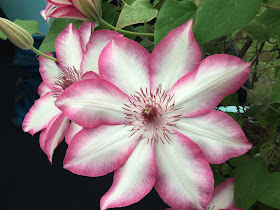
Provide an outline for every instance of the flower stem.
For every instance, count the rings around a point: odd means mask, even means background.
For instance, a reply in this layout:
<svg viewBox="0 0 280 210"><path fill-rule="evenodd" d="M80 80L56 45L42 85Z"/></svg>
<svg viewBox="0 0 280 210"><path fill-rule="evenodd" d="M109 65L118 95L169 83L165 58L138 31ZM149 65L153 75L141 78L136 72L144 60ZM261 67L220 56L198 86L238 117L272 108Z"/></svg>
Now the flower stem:
<svg viewBox="0 0 280 210"><path fill-rule="evenodd" d="M35 53L42 56L54 61L57 62L57 59L53 57L49 56L42 52L33 47L29 50L31 50Z"/></svg>
<svg viewBox="0 0 280 210"><path fill-rule="evenodd" d="M152 33L141 33L129 31L124 30L120 29L115 29L117 28L108 23L104 20L101 18L98 20L100 24L108 27L111 29L121 33L130 35L143 36L148 36L152 37L155 35Z"/></svg>

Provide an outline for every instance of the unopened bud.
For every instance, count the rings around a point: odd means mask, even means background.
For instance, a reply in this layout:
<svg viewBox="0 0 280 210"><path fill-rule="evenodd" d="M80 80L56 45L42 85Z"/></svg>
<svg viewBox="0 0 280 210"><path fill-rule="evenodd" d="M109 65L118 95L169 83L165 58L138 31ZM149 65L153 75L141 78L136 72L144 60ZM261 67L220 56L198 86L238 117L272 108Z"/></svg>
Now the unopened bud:
<svg viewBox="0 0 280 210"><path fill-rule="evenodd" d="M101 5L100 4L99 0L74 0L72 1L75 7L90 20L93 22L94 22L97 20L99 20L102 15Z"/></svg>
<svg viewBox="0 0 280 210"><path fill-rule="evenodd" d="M34 39L32 37L29 32L28 32L24 29L16 24L6 19L2 18L0 18L0 29L14 45L22 49L27 50L31 49L32 48L34 43Z"/></svg>

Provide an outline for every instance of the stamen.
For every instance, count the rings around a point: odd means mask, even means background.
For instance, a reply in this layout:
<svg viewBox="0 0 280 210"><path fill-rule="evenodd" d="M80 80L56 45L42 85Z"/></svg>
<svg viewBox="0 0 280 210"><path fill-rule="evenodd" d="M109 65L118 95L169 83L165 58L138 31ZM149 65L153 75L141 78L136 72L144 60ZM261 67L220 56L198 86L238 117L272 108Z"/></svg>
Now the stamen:
<svg viewBox="0 0 280 210"><path fill-rule="evenodd" d="M130 119L127 125L132 126L131 133L130 137L139 132L142 132L138 140L146 139L148 144L154 141L157 143L160 142L164 144L166 142L170 145L171 141L170 135L174 135L176 133L171 132L172 127L178 128L176 124L180 119L181 115L173 115L172 117L172 112L180 108L175 108L175 100L173 100L174 95L169 95L167 90L162 90L161 84L155 91L156 95L152 93L151 90L140 88L140 91L136 91L134 96L133 94L129 100L129 104L124 104L124 107L122 107L126 112L126 119Z"/></svg>

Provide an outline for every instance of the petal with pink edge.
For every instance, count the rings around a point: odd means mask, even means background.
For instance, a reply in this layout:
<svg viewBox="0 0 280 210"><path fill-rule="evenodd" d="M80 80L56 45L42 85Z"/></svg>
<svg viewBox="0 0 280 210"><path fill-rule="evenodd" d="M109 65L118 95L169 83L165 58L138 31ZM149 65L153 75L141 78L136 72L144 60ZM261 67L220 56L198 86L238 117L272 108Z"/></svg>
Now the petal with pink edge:
<svg viewBox="0 0 280 210"><path fill-rule="evenodd" d="M39 60L40 67L39 68L40 74L45 84L52 90L54 89L53 87L58 80L58 76L62 74L63 72L57 64L53 61L49 59L42 56L39 56L38 60ZM53 54L51 53L45 53L48 55L52 57L53 57Z"/></svg>
<svg viewBox="0 0 280 210"><path fill-rule="evenodd" d="M72 5L71 0L45 0L48 2L55 5L60 6L68 5Z"/></svg>
<svg viewBox="0 0 280 210"><path fill-rule="evenodd" d="M95 72L89 71L87 72L86 73L82 75L82 79L99 79L99 77Z"/></svg>
<svg viewBox="0 0 280 210"><path fill-rule="evenodd" d="M134 41L124 37L114 37L114 39L105 47L100 56L98 64L99 66L99 72L100 78L109 81L116 86L126 94L130 95L141 88L150 88L150 75L148 67L149 52L143 47L138 43Z"/></svg>
<svg viewBox="0 0 280 210"><path fill-rule="evenodd" d="M208 205L208 209L214 210L225 209L237 209L235 208L234 207L234 178L230 178L225 181L217 186L214 190L213 193L212 198Z"/></svg>
<svg viewBox="0 0 280 210"><path fill-rule="evenodd" d="M60 114L62 112L54 105L55 97L54 99L51 92L49 92L42 97L35 101L35 104L31 107L24 120L22 125L22 129L26 132L28 132L32 135L33 135L37 132L47 127L51 119L56 115Z"/></svg>
<svg viewBox="0 0 280 210"><path fill-rule="evenodd" d="M223 163L230 158L239 156L247 152L253 146L248 142L244 133L238 124L231 117L224 113L219 111L210 111L209 113L195 117L189 118L181 118L181 120L177 122L178 131L185 135L197 144L201 149L208 162L212 164L219 164Z"/></svg>
<svg viewBox="0 0 280 210"><path fill-rule="evenodd" d="M86 47L86 52L85 52L81 66L82 72L85 73L89 71L93 71L98 74L99 74L98 67L98 60L101 53L105 46L116 36L123 36L117 32L108 30L99 30L95 32L94 31L89 42Z"/></svg>
<svg viewBox="0 0 280 210"><path fill-rule="evenodd" d="M70 144L73 138L77 133L83 129L83 127L79 126L79 125L73 122L72 121L65 135L65 140L67 144Z"/></svg>
<svg viewBox="0 0 280 210"><path fill-rule="evenodd" d="M63 140L70 123L69 119L62 113L53 123L54 124L50 125L49 124L50 128L47 128L47 132L45 140L44 149L49 161L52 162L52 158L54 151L56 148L61 142Z"/></svg>
<svg viewBox="0 0 280 210"><path fill-rule="evenodd" d="M78 31L79 31L81 39L81 40L83 51L86 51L86 46L89 41L95 26L95 23L84 22L80 27Z"/></svg>
<svg viewBox="0 0 280 210"><path fill-rule="evenodd" d="M65 90L56 102L56 106L63 111L66 116L74 122L81 126L86 127L94 127L98 126L102 124L113 125L120 124L124 124L128 121L125 117L123 106L127 101L129 97L122 92L114 85L104 80L98 79L87 79L75 83Z"/></svg>
<svg viewBox="0 0 280 210"><path fill-rule="evenodd" d="M73 25L71 22L58 36L55 42L55 47L59 64L62 68L66 70L69 68L75 68L80 71L80 66L82 61L83 53L83 52L80 35L78 31Z"/></svg>
<svg viewBox="0 0 280 210"><path fill-rule="evenodd" d="M77 134L73 139L67 150L66 155L64 161L64 168L65 168L76 174L93 177L102 176L107 174L117 169L123 165L123 164L129 157L136 145L138 141L137 140L138 136L134 135L130 137L132 131L129 131L129 127L125 127L122 125L106 126L108 125L102 125L96 128L88 128L84 129Z"/></svg>
<svg viewBox="0 0 280 210"><path fill-rule="evenodd" d="M40 97L41 97L47 93L53 91L49 88L48 87L43 81L39 86L38 89L38 93Z"/></svg>
<svg viewBox="0 0 280 210"><path fill-rule="evenodd" d="M88 18L78 11L75 7L70 5L71 6L64 6L60 8L58 8L51 13L50 12L49 17L56 18L63 18L76 19L84 21L88 21Z"/></svg>
<svg viewBox="0 0 280 210"><path fill-rule="evenodd" d="M186 74L191 72L195 70L199 65L201 61L201 54L199 46L196 41L193 34L192 29L193 22L191 19L181 26L171 31L155 48L152 53L150 58L149 65L151 72L151 88L154 89L158 87L161 84L164 90L168 90L174 85L176 81Z"/></svg>
<svg viewBox="0 0 280 210"><path fill-rule="evenodd" d="M174 94L174 100L176 100L175 108L182 108L176 112L179 114L184 114L181 116L191 117L204 114L215 108L224 97L238 90L246 81L250 73L250 63L247 63L234 56L223 54L219 54L210 56L203 60L198 69L186 75L176 82L169 92L170 94Z"/></svg>
<svg viewBox="0 0 280 210"><path fill-rule="evenodd" d="M110 208L122 207L130 205L135 203L139 201L151 191L155 182L156 176L156 167L154 153L154 144L147 144L147 140L143 139L139 141L139 142L128 159L122 167L115 171L113 183L111 187L107 193L101 198L100 206L101 210L104 210Z"/></svg>
<svg viewBox="0 0 280 210"><path fill-rule="evenodd" d="M170 144L166 143L164 144L159 141L155 146L155 154L157 169L157 176L155 184L155 188L158 193L165 203L174 208L199 209L205 209L211 198L214 187L214 181L211 169L199 147L189 139L183 135L175 131L171 132L175 134L169 136L171 140Z"/></svg>

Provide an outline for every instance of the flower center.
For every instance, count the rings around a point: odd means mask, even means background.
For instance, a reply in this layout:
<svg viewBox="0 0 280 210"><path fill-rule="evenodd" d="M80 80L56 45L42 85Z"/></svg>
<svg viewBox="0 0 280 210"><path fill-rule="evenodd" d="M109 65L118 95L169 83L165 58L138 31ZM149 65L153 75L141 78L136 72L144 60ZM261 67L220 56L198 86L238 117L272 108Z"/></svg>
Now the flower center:
<svg viewBox="0 0 280 210"><path fill-rule="evenodd" d="M168 94L168 91L162 90L161 85L156 89L156 93L154 94L146 88L145 92L141 87L139 92L135 92L136 94L131 96L128 104L124 104L123 110L127 110L125 111L126 117L129 121L126 126L132 126L132 132L131 136L137 133L141 133L139 140L146 138L148 143L149 142L155 141L157 144L160 140L162 143L166 142L170 143L171 140L169 136L174 133L171 132L172 127L176 127L176 122L180 120L180 115L175 115L174 111L179 110L175 108L175 102L173 99L173 95Z"/></svg>
<svg viewBox="0 0 280 210"><path fill-rule="evenodd" d="M81 72L74 67L73 68L69 67L70 68L64 68L67 70L65 70L58 76L57 77L57 81L54 83L53 97L59 97L63 92L66 89L76 82L81 80Z"/></svg>

